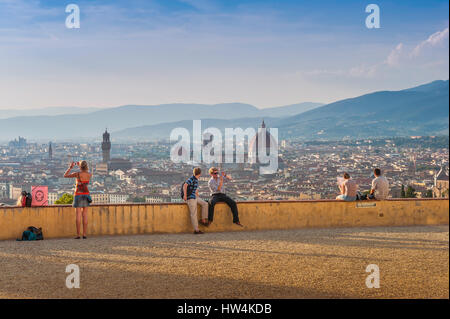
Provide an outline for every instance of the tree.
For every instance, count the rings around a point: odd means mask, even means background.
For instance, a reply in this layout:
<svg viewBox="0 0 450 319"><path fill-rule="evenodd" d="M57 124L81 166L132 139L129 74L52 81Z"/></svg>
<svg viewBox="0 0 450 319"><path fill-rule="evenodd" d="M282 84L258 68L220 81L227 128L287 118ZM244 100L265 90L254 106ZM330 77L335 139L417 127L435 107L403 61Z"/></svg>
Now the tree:
<svg viewBox="0 0 450 319"><path fill-rule="evenodd" d="M74 199L73 195L65 193L57 200L55 202L56 205L68 205L72 204Z"/></svg>
<svg viewBox="0 0 450 319"><path fill-rule="evenodd" d="M416 198L416 194L415 190L412 186L408 186L405 193L405 197L408 198Z"/></svg>
<svg viewBox="0 0 450 319"><path fill-rule="evenodd" d="M129 199L129 202L136 203L145 203L146 199L145 201L145 197L133 197Z"/></svg>
<svg viewBox="0 0 450 319"><path fill-rule="evenodd" d="M431 189L430 189L426 190L426 191L424 195L424 198L431 198L433 197L433 193Z"/></svg>
<svg viewBox="0 0 450 319"><path fill-rule="evenodd" d="M405 198L406 196L404 185L402 183L401 190L401 198Z"/></svg>

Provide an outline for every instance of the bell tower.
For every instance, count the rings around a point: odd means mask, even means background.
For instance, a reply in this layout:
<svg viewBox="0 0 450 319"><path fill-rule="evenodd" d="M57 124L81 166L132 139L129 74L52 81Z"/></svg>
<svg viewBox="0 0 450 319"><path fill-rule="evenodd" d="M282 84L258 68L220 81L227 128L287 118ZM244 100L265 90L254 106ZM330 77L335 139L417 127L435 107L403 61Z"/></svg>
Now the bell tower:
<svg viewBox="0 0 450 319"><path fill-rule="evenodd" d="M107 131L107 128L103 134L102 150L103 158L103 163L108 163L110 160L110 152L111 148L110 135Z"/></svg>
<svg viewBox="0 0 450 319"><path fill-rule="evenodd" d="M52 160L53 158L53 153L52 144L53 143L49 142L49 148L48 150L49 160Z"/></svg>

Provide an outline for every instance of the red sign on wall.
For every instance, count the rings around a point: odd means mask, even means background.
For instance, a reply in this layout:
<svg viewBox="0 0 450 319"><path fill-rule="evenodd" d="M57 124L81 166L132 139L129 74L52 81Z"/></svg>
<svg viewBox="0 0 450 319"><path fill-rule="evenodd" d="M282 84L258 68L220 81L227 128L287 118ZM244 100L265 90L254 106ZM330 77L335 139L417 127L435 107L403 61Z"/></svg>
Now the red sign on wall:
<svg viewBox="0 0 450 319"><path fill-rule="evenodd" d="M48 206L48 186L32 186L32 206Z"/></svg>

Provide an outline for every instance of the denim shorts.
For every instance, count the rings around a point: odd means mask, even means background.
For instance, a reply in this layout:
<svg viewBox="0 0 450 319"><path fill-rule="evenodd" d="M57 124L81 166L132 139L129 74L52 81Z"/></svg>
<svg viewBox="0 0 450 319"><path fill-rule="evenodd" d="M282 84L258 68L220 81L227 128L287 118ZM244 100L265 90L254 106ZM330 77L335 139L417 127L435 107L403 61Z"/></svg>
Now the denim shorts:
<svg viewBox="0 0 450 319"><path fill-rule="evenodd" d="M89 203L90 197L90 195L76 195L74 198L73 204L72 206L76 208L79 207L87 207L91 204Z"/></svg>

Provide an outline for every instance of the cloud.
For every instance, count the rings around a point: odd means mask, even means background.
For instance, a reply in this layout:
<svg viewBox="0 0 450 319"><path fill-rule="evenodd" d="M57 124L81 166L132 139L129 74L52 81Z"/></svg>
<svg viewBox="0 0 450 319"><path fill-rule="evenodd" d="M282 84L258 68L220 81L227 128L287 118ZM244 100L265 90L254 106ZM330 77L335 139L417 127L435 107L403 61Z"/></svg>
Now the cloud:
<svg viewBox="0 0 450 319"><path fill-rule="evenodd" d="M322 76L344 77L351 78L371 78L375 76L378 69L380 65L376 64L377 65L361 65L353 67L346 69L316 69L304 72L297 72L297 74L301 74L307 76L321 77Z"/></svg>
<svg viewBox="0 0 450 319"><path fill-rule="evenodd" d="M413 59L419 57L424 49L428 47L435 47L443 43L448 38L449 34L449 29L448 27L443 30L435 32L431 35L425 40L421 42L412 49L409 53L404 52L404 47L403 43L399 43L390 53L384 62L387 66L393 67L398 66L402 61L402 59Z"/></svg>
<svg viewBox="0 0 450 319"><path fill-rule="evenodd" d="M403 49L403 44L401 43L399 43L391 52L385 61L386 64L390 66L396 66L399 64L401 55L402 55Z"/></svg>
<svg viewBox="0 0 450 319"><path fill-rule="evenodd" d="M348 71L349 76L359 78L370 78L374 77L376 73L379 66L380 65L368 65L370 66L365 65L361 65L359 66L353 67Z"/></svg>
<svg viewBox="0 0 450 319"><path fill-rule="evenodd" d="M424 48L429 47L434 47L441 44L442 43L449 37L449 27L448 27L444 29L444 30L436 32L431 35L425 40L423 41L414 48L410 55L411 57L415 57L419 55Z"/></svg>
<svg viewBox="0 0 450 319"><path fill-rule="evenodd" d="M399 43L390 53L386 59L386 60L382 63L391 67L395 67L402 63L402 59L411 59L409 60L416 58L420 56L422 51L427 47L435 47L443 43L448 38L449 34L449 29L448 27L443 30L435 32L431 35L425 40L421 42L412 49L409 53L405 52L403 43Z"/></svg>
<svg viewBox="0 0 450 319"><path fill-rule="evenodd" d="M373 78L382 66L395 67L400 65L403 59L408 59L408 53L405 52L403 43L399 43L391 51L385 60L379 63L368 65L361 65L352 67L348 69L337 69L333 70L319 69L305 72L304 75L315 76L340 76L356 78ZM449 27L445 29L434 33L425 40L418 44L409 54L409 60L419 56L421 51L426 47L434 47L444 42L449 36Z"/></svg>

